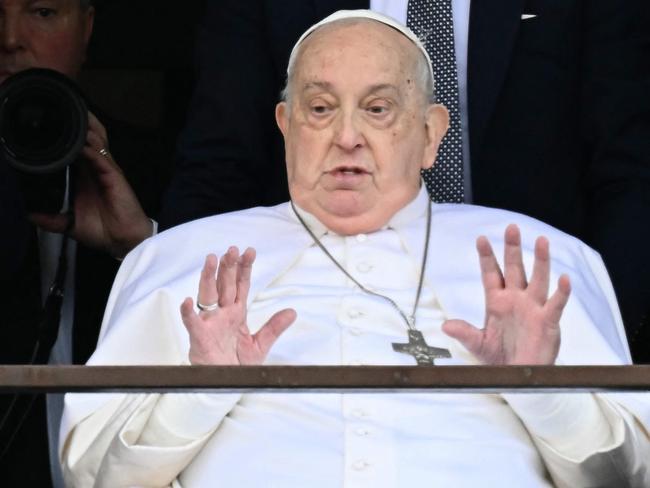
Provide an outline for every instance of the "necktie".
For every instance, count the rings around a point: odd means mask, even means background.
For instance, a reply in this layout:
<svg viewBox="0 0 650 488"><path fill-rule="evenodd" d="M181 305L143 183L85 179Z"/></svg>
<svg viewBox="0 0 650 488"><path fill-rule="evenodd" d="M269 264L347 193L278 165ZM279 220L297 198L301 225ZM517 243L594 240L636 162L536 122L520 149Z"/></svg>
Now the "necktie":
<svg viewBox="0 0 650 488"><path fill-rule="evenodd" d="M460 203L464 201L462 138L460 119L457 72L456 66L451 0L409 0L407 11L407 26L411 28L422 41L432 60L435 82L436 100L448 109L450 118L450 127L439 149L436 161L432 168L423 172L423 177L432 200L438 202L451 202Z"/></svg>

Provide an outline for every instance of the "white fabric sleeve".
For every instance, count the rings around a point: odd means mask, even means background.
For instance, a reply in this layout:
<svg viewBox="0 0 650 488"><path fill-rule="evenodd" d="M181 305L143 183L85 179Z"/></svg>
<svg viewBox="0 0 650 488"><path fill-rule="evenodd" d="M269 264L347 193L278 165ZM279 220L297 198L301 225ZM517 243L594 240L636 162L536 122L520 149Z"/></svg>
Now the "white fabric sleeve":
<svg viewBox="0 0 650 488"><path fill-rule="evenodd" d="M139 445L168 447L181 445L210 433L215 429L215 419L223 419L235 405L242 395L236 394L225 394L180 393L162 395L158 401L138 439Z"/></svg>
<svg viewBox="0 0 650 488"><path fill-rule="evenodd" d="M601 395L585 393L558 393L552 394L502 394L504 398L526 426L557 487L594 486L616 486L645 487L650 486L650 475L644 467L650 453L650 443L647 432L625 409Z"/></svg>
<svg viewBox="0 0 650 488"><path fill-rule="evenodd" d="M241 396L236 394L140 394L136 395L123 395L80 422L67 439L62 451L63 472L66 486L90 486L98 488L121 486L138 486L161 487L169 486L200 451Z"/></svg>
<svg viewBox="0 0 650 488"><path fill-rule="evenodd" d="M543 440L564 456L574 460L581 460L585 458L595 450L615 448L613 427L593 395L586 393L534 394L519 393L521 394L504 394L503 396L526 426L530 433ZM623 429L618 420L616 432L620 435Z"/></svg>

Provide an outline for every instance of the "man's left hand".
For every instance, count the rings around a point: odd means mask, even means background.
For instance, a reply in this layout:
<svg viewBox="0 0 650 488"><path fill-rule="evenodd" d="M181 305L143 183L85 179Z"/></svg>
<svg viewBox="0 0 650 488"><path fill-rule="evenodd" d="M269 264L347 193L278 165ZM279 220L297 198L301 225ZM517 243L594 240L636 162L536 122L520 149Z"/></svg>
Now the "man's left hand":
<svg viewBox="0 0 650 488"><path fill-rule="evenodd" d="M78 165L75 183L74 208L74 224L70 234L74 239L90 247L102 249L119 258L125 256L130 250L152 234L152 223L147 217L121 169L108 151L108 140L105 128L93 114L89 112L89 125L86 144L82 151L85 160ZM66 231L69 218L67 214L33 214L29 217L37 225L47 231L61 233Z"/></svg>
<svg viewBox="0 0 650 488"><path fill-rule="evenodd" d="M528 283L523 264L520 233L517 225L509 225L505 232L504 273L503 274L487 238L481 236L476 240L486 300L486 315L484 329L479 329L462 320L448 320L443 325L443 331L460 342L484 364L497 365L549 365L555 363L560 345L560 330L559 321L570 294L570 282L567 275L559 277L557 289L549 299L550 256L548 239L541 237L537 239L535 245L535 257L531 279Z"/></svg>

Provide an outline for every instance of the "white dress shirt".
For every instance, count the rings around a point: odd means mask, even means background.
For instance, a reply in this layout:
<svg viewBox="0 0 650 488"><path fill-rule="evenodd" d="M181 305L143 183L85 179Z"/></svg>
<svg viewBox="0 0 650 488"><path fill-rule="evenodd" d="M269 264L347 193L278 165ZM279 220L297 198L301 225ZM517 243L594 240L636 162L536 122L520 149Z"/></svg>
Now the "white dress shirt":
<svg viewBox="0 0 650 488"><path fill-rule="evenodd" d="M479 394L311 394L220 394L112 395L103 400L87 395L68 395L63 441L72 424L76 426L63 449L68 479L83 487L94 479L98 486L140 485L197 487L316 486L394 487L428 483L434 486L550 486L549 468L560 486L577 486L595 478L617 483L620 468L593 460L601 454L615 460L623 451L635 464L647 454L647 439L630 413L602 395L569 395L531 396ZM296 322L280 337L269 353L266 364L300 365L377 364L413 365L413 357L392 351L391 342L406 342L406 327L400 315L385 300L361 293L301 231L287 206L277 208L293 232L277 228L278 236L291 238L299 252L285 247L280 238L271 239L287 257L265 259L258 245L258 266L276 268L272 276L254 275L248 321L253 333L277 310L290 306L299 313ZM138 257L130 256L116 281L118 291L111 296L100 344L91 364L166 363L187 362L187 336L177 316L181 296L195 291L201 260L196 258L194 278L165 257L168 269L161 269L147 245ZM361 283L391 297L409 314L419 275L427 194L423 189L415 200L396 215L385 229L368 235L342 236L329 232L310 215L306 219L330 251ZM439 326L449 316L439 283L426 279L416 323L430 345L449 348L456 364L475 364L475 360L462 346L442 333ZM580 343L608 362L596 336L581 334ZM442 252L436 242L445 228L435 213L430 252ZM242 220L260 210L232 216L241 228L264 232L261 226ZM202 238L183 228L174 232L186 242L204 242ZM179 293L173 276L181 272L183 284ZM417 228L419 245L405 235ZM429 266L441 266L440 256L432 256ZM462 266L455 266L459 277L463 276ZM455 292L473 293L464 286Z"/></svg>

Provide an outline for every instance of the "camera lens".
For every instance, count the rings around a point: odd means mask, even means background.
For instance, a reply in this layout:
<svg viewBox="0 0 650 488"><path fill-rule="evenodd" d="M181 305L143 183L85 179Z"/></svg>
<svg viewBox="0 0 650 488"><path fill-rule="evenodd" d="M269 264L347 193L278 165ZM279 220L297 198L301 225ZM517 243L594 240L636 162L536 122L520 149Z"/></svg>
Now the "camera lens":
<svg viewBox="0 0 650 488"><path fill-rule="evenodd" d="M88 123L86 103L76 85L64 75L48 69L30 69L11 76L0 85L0 162L13 167L23 194L25 206L31 212L57 213L63 208L68 188L68 175L66 169L77 160L86 140Z"/></svg>
<svg viewBox="0 0 650 488"><path fill-rule="evenodd" d="M87 107L75 84L63 75L55 71L43 69L30 69L17 74L7 79L0 87L0 156L20 171L31 173L51 173L62 169L76 160L85 143L87 128Z"/></svg>
<svg viewBox="0 0 650 488"><path fill-rule="evenodd" d="M63 109L60 103L56 103L51 97L44 96L40 94L28 99L13 98L9 100L4 108L5 116L15 122L8 126L4 134L3 142L14 157L24 161L34 161L36 165L42 162L42 156L53 148L57 149L61 146L64 139L66 121L61 116ZM53 151L57 154L61 151Z"/></svg>

